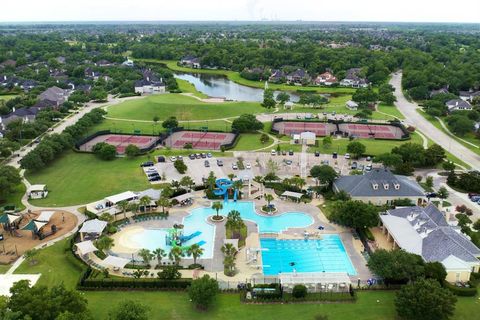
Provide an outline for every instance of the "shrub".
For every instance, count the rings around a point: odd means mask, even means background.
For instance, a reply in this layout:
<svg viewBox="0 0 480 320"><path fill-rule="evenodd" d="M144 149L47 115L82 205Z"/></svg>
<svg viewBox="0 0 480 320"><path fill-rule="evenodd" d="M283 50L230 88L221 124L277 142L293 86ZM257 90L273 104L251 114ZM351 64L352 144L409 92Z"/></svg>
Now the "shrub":
<svg viewBox="0 0 480 320"><path fill-rule="evenodd" d="M295 298L302 298L306 297L307 293L307 289L305 285L298 284L294 286L292 292L292 296Z"/></svg>
<svg viewBox="0 0 480 320"><path fill-rule="evenodd" d="M470 283L469 281L470 287L458 287L454 285L447 282L445 282L443 286L450 290L454 295L458 296L462 296L467 297L465 296L471 297L476 296L477 292L477 288Z"/></svg>
<svg viewBox="0 0 480 320"><path fill-rule="evenodd" d="M184 174L187 170L188 169L185 163L181 160L177 160L174 162L174 166L180 174Z"/></svg>
<svg viewBox="0 0 480 320"><path fill-rule="evenodd" d="M181 278L181 274L177 267L175 266L168 266L160 272L157 273L158 278L164 280L174 280L179 279Z"/></svg>

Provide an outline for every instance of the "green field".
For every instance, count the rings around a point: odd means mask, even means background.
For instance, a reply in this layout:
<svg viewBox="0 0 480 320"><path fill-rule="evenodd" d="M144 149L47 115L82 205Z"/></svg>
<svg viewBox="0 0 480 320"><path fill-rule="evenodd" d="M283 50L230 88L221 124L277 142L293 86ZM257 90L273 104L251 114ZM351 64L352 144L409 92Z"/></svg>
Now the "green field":
<svg viewBox="0 0 480 320"><path fill-rule="evenodd" d="M267 143L263 144L260 141L261 134L259 133L251 133L249 134L241 134L239 139L236 145L233 149L235 151L247 151L254 150L266 147L271 144L273 143L273 141L270 137Z"/></svg>
<svg viewBox="0 0 480 320"><path fill-rule="evenodd" d="M178 66L177 61L167 60L143 59L138 59L138 60L151 63L157 63L162 64L174 71L190 73L199 73L219 75L224 75L230 80L239 84L252 87L261 88L265 87L265 81L254 81L245 79L241 77L239 72L227 70L195 69L187 67ZM289 91L314 91L320 93L350 94L356 91L354 89L350 88L338 87L301 86L297 86L282 84L269 83L269 88L274 90Z"/></svg>
<svg viewBox="0 0 480 320"><path fill-rule="evenodd" d="M1 207L7 204L13 204L18 208L16 209L22 210L26 207L22 204L21 200L26 191L26 186L22 183L21 183L16 187L16 191L8 196L4 199L0 201L0 207Z"/></svg>
<svg viewBox="0 0 480 320"><path fill-rule="evenodd" d="M126 101L117 105L108 108L108 117L133 120L144 120L151 121L156 115L162 120L174 115L179 120L199 120L218 119L238 116L242 114L252 114L266 111L259 103L245 102L204 103L194 98L179 94L163 94L149 96L141 99Z"/></svg>
<svg viewBox="0 0 480 320"><path fill-rule="evenodd" d="M26 177L33 184L39 183L46 184L49 190L48 198L31 201L33 205L44 206L56 206L79 205L99 200L106 196L126 191L127 190L140 191L151 187L138 164L148 159L147 156L138 157L134 159L123 158L119 158L112 161L105 161L97 159L94 155L90 154L77 153L70 151L63 155L48 167L34 174L27 173Z"/></svg>
<svg viewBox="0 0 480 320"><path fill-rule="evenodd" d="M3 274L7 272L11 266L12 265L8 265L0 264L0 274Z"/></svg>
<svg viewBox="0 0 480 320"><path fill-rule="evenodd" d="M18 95L13 94L9 94L7 95L0 95L0 100L9 100L17 96Z"/></svg>
<svg viewBox="0 0 480 320"><path fill-rule="evenodd" d="M182 292L151 292L105 291L101 292L87 291L82 293L89 300L89 307L94 319L106 319L109 311L120 303L128 299L139 301L149 306L151 311L150 319L173 319L177 320L204 319L237 319L241 320L260 319L279 319L296 320L313 319L317 315L328 315L329 319L342 320L358 319L363 320L388 320L396 318L393 301L394 297L394 291L359 291L357 303L295 304L249 305L240 303L238 294L220 294L214 307L206 312L198 312L192 306L186 293ZM65 252L67 240L63 240L43 250L37 255L38 265L30 266L24 261L15 273L42 273L38 284L50 286L55 284L64 283L67 288L74 288L83 267L69 253ZM468 320L480 312L480 304L477 298L459 297L454 320Z"/></svg>
<svg viewBox="0 0 480 320"><path fill-rule="evenodd" d="M185 80L180 79L176 79L176 81L178 85L180 90L184 93L191 93L195 96L199 98L208 98L208 95L198 91L193 84Z"/></svg>
<svg viewBox="0 0 480 320"><path fill-rule="evenodd" d="M402 113L398 110L398 108L394 106L389 106L384 104L380 104L377 106L377 110L384 113L388 114L393 117L401 120L405 119L405 118Z"/></svg>

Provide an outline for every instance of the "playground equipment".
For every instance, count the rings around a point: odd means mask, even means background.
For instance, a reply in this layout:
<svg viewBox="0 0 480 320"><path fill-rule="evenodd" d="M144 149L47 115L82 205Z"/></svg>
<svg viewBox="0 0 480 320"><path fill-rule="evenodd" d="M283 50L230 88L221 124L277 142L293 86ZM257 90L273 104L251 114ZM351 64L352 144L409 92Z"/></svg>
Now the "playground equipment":
<svg viewBox="0 0 480 320"><path fill-rule="evenodd" d="M183 246L182 244L200 235L202 233L199 231L197 231L189 235L184 235L183 233L183 229L181 228L174 228L176 227L167 230L168 233L165 237L166 245L168 246L175 247L179 247L183 250L187 250L191 247L189 246ZM206 242L202 240L197 243L200 246L204 245Z"/></svg>
<svg viewBox="0 0 480 320"><path fill-rule="evenodd" d="M221 178L216 180L216 184L217 188L215 189L214 190L214 194L217 196L222 196L224 197L224 201L227 202L229 194L229 190L233 190L234 194L234 201L237 201L238 191L237 189L233 189L233 187L233 182L229 179L223 178Z"/></svg>

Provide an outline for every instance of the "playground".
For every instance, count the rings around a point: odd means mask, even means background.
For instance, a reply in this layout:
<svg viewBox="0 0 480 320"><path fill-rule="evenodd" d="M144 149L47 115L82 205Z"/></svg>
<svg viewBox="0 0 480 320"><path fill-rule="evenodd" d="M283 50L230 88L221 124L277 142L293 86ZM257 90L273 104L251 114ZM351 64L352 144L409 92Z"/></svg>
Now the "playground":
<svg viewBox="0 0 480 320"><path fill-rule="evenodd" d="M135 145L141 149L146 149L151 147L155 145L159 139L159 137L155 136L133 135L121 134L103 134L95 137L79 146L80 151L92 151L93 146L99 143L105 142L111 145L115 146L118 154L122 154L125 152L125 148L129 145Z"/></svg>
<svg viewBox="0 0 480 320"><path fill-rule="evenodd" d="M226 133L202 131L179 131L171 134L164 142L165 146L177 149L183 149L186 144L191 144L193 149L208 150L220 150L222 145L227 145L233 143L237 136L236 134L232 133Z"/></svg>

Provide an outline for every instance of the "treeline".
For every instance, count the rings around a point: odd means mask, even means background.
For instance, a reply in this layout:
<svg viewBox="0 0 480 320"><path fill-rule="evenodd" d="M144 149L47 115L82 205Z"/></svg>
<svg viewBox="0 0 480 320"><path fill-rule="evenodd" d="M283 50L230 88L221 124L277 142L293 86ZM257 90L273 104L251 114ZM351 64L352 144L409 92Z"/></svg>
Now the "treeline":
<svg viewBox="0 0 480 320"><path fill-rule="evenodd" d="M97 108L86 114L73 125L66 128L62 133L49 135L42 139L38 146L27 154L20 162L22 168L31 171L38 171L45 167L65 151L73 147L75 142L85 135L89 128L101 122L102 122L105 111L99 108Z"/></svg>

